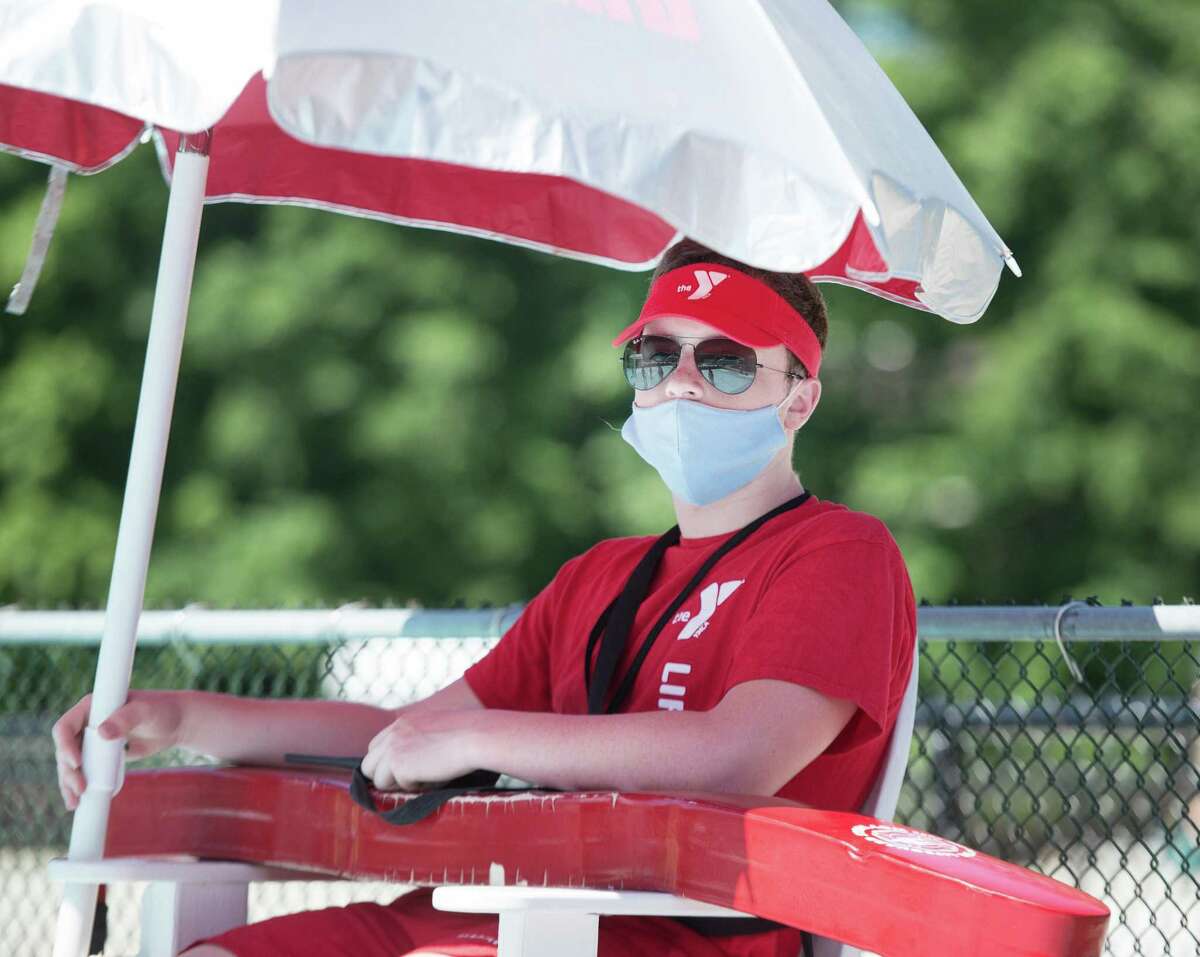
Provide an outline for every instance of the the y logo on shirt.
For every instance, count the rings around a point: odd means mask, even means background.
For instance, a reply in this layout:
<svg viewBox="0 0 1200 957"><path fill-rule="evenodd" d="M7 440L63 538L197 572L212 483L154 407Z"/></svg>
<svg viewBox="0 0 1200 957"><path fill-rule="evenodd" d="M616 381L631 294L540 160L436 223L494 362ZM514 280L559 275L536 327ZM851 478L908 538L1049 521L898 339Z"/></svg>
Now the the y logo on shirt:
<svg viewBox="0 0 1200 957"><path fill-rule="evenodd" d="M682 622L687 623L676 638L680 640L686 640L700 635L707 628L714 611L734 593L745 580L734 580L718 584L714 582L702 590L700 594L701 606L699 614L692 618L690 611L679 611L672 620L672 624Z"/></svg>

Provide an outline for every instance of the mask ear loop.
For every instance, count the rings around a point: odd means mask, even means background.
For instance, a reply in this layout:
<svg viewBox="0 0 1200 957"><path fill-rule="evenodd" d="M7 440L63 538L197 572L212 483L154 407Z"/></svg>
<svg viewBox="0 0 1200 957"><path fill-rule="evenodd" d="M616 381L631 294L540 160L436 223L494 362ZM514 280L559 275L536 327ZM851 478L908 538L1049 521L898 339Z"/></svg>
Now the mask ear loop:
<svg viewBox="0 0 1200 957"><path fill-rule="evenodd" d="M807 377L797 380L797 382L785 397L784 400L775 407L778 416L782 411L786 415L786 410L794 400L796 395L803 384ZM782 419L779 423L783 426Z"/></svg>

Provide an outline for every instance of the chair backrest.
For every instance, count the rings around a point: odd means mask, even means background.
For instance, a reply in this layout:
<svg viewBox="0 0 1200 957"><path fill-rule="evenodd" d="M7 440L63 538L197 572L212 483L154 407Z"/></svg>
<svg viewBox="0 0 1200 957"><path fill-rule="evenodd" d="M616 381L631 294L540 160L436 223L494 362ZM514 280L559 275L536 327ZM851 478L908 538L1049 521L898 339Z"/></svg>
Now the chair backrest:
<svg viewBox="0 0 1200 957"><path fill-rule="evenodd" d="M919 668L919 647L914 647L912 667L908 684L894 724L892 735L883 765L874 785L861 810L862 814L884 820L891 820L895 812L908 763L915 717Z"/></svg>
<svg viewBox="0 0 1200 957"><path fill-rule="evenodd" d="M898 801L908 762L915 717L919 671L919 644L914 647L912 668L904 696L895 721L890 742L882 767L873 787L861 809L862 814L887 821L892 820ZM859 957L863 952L849 945L826 938L815 937L814 942L814 957Z"/></svg>

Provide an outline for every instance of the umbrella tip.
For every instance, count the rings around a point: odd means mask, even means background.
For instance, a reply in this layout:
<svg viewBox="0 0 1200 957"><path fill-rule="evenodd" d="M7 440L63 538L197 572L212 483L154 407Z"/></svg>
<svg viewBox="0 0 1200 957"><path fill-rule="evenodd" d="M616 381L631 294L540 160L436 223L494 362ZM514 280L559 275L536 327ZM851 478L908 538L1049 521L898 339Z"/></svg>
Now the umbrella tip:
<svg viewBox="0 0 1200 957"><path fill-rule="evenodd" d="M868 198L864 198L861 208L862 213L868 225L875 228L879 227L882 221L880 213L876 205Z"/></svg>
<svg viewBox="0 0 1200 957"><path fill-rule="evenodd" d="M1021 278L1023 274L1016 260L1011 254L1006 252L1004 255L1004 260L1005 264L1008 268L1017 278Z"/></svg>

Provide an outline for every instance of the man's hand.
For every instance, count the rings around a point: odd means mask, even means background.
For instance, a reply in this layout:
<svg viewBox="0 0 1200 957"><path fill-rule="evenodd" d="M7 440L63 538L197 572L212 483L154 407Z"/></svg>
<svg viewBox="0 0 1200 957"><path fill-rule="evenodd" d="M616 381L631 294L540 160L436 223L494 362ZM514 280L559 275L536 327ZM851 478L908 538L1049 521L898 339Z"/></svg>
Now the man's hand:
<svg viewBox="0 0 1200 957"><path fill-rule="evenodd" d="M126 758L132 760L147 757L178 744L183 723L187 692L157 691L130 691L127 702L115 711L98 728L99 736L105 740L127 739ZM92 695L86 695L59 718L51 730L55 745L58 782L65 806L73 811L76 807L87 784L82 770L82 738L89 719Z"/></svg>
<svg viewBox="0 0 1200 957"><path fill-rule="evenodd" d="M362 763L363 774L380 790L414 791L454 779L479 767L475 729L483 711L421 711L405 712L372 739Z"/></svg>

